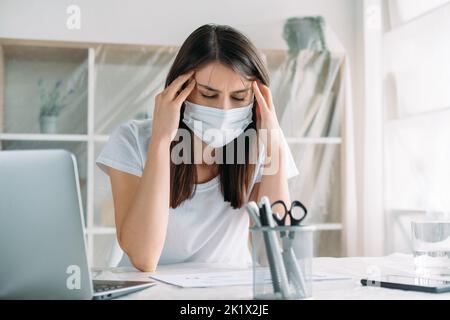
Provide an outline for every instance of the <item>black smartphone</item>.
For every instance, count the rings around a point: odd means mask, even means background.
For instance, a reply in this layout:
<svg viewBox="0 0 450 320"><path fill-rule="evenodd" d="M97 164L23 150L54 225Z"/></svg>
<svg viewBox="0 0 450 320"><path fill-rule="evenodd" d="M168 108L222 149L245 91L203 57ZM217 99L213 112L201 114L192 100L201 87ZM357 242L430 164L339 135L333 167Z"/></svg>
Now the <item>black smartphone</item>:
<svg viewBox="0 0 450 320"><path fill-rule="evenodd" d="M439 293L450 292L450 281L447 280L431 279L420 277L401 275L385 275L387 276L382 276L376 279L361 279L361 284L365 286L379 287L395 289L400 289L405 290L426 292L431 293Z"/></svg>

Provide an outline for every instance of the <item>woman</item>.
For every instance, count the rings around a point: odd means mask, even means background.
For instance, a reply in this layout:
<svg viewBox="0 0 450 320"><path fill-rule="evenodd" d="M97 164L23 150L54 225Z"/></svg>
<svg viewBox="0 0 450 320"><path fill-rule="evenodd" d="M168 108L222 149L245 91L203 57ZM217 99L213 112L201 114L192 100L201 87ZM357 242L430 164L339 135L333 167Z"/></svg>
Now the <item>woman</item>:
<svg viewBox="0 0 450 320"><path fill-rule="evenodd" d="M148 272L154 272L158 264L185 262L219 262L249 264L251 260L248 244L249 236L249 219L244 206L250 200L258 201L264 195L273 201L279 199L290 202L287 179L298 173L289 149L279 127L269 89L269 77L267 69L256 48L243 34L228 26L209 24L200 27L191 34L182 45L168 74L164 90L156 96L153 118L145 120L131 120L121 125L112 133L108 142L97 159L97 165L109 175L113 192L117 238L120 246L137 269ZM244 144L238 143L243 136L247 136ZM256 139L251 139L251 132L257 132ZM250 161L255 153L257 161ZM242 154L244 161L236 161ZM230 147L235 148L235 155L230 151Z"/></svg>

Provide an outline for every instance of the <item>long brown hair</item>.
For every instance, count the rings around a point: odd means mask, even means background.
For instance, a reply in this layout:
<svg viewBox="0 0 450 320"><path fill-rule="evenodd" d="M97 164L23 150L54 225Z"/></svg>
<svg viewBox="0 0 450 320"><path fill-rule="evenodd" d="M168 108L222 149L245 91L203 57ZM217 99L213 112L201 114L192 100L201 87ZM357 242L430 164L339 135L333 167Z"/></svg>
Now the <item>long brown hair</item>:
<svg viewBox="0 0 450 320"><path fill-rule="evenodd" d="M205 24L192 32L182 45L166 78L165 87L169 86L178 76L208 63L217 61L222 63L249 80L259 79L263 84L269 86L269 73L265 64L257 49L244 34L227 25ZM255 169L255 165L249 162L249 151L250 147L246 142L245 147L245 163L237 163L235 154L235 162L231 164L225 162L218 165L222 193L225 201L229 201L233 208L239 208L243 206L248 196L249 189ZM170 169L170 207L175 208L185 200L193 197L197 180L196 166L193 162L187 163L175 164L171 160ZM256 133L256 99L253 105L253 120L245 130L254 129ZM183 121L184 103L183 104L180 117L179 128L189 129ZM222 155L226 159L226 145L222 149ZM178 143L174 140L171 144L170 151ZM237 138L233 142L235 149L237 145Z"/></svg>

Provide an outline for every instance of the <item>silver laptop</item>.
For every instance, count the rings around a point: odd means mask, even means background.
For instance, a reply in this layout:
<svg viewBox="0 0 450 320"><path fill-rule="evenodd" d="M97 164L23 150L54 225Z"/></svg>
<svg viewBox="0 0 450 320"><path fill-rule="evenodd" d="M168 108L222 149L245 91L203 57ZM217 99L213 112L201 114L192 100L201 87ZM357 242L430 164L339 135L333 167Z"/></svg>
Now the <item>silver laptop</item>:
<svg viewBox="0 0 450 320"><path fill-rule="evenodd" d="M0 151L0 299L109 299L156 285L154 281L92 281L86 251L83 211L81 200L76 159L71 152L63 150L25 150L21 151Z"/></svg>

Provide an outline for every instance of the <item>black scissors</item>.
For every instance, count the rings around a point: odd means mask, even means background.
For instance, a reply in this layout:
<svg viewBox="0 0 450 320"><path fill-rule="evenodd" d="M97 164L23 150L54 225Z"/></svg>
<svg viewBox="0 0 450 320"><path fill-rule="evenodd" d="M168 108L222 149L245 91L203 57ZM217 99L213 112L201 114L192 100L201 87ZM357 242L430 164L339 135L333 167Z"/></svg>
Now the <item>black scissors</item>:
<svg viewBox="0 0 450 320"><path fill-rule="evenodd" d="M295 234L295 231L290 231L280 230L280 236L282 240L282 244L283 250L282 255L289 281L293 283L296 289L296 292L303 296L305 296L306 285L304 276L300 268L297 263L297 259L293 249L293 242ZM282 200L277 200L271 205L271 209L279 209L280 205L282 206L282 211L284 208L284 214L282 218L278 217L277 213L272 211L272 216L279 226L286 226L286 219L289 215L291 223L291 226L299 226L307 215L307 209L300 201L294 200L291 204L291 206L288 210L286 203Z"/></svg>
<svg viewBox="0 0 450 320"><path fill-rule="evenodd" d="M273 212L273 217L279 226L286 226L286 219L289 215L292 226L299 226L304 219L306 218L307 214L307 210L305 206L299 201L295 199L291 204L291 206L288 210L286 203L282 200L278 200L271 204L271 209L277 208L278 209L281 205L284 210L284 214L282 218L279 218L277 214ZM292 213L295 209L295 214ZM303 212L299 212L300 209Z"/></svg>

